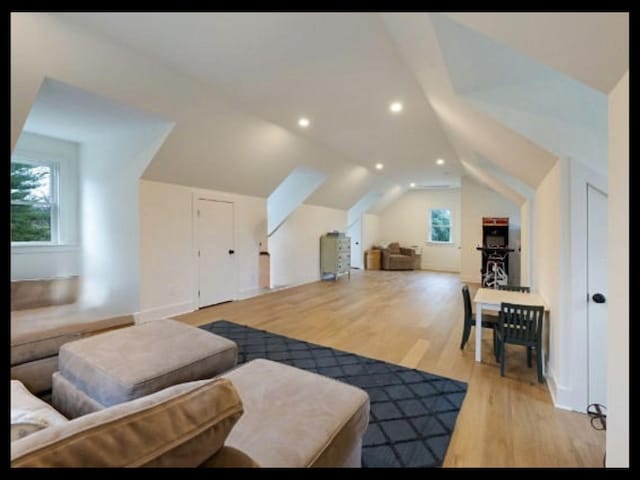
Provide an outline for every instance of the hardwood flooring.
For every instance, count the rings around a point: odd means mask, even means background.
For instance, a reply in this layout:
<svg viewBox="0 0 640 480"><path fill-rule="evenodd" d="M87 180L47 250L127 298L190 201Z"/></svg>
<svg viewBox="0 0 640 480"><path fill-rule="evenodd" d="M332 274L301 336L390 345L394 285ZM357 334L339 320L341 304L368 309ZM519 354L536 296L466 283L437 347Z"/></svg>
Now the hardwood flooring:
<svg viewBox="0 0 640 480"><path fill-rule="evenodd" d="M492 355L491 333L485 329L483 340L483 363L474 362L474 329L463 351L459 349L462 329L463 307L460 281L457 274L421 271L405 272L370 271L352 271L351 280L344 277L335 282L317 282L203 309L176 318L197 326L220 318L299 339L422 370L467 382L468 390L444 463L444 467L602 467L606 433L592 429L587 415L554 408L546 385L537 383L536 368L527 368L524 347L508 348L505 377L500 377L499 366ZM472 299L479 285L470 285Z"/></svg>

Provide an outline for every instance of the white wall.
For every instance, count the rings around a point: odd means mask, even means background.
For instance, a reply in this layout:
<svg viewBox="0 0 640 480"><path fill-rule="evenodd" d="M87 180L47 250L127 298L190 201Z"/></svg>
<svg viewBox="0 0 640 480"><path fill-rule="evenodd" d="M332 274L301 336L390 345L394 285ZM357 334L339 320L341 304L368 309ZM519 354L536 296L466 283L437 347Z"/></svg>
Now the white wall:
<svg viewBox="0 0 640 480"><path fill-rule="evenodd" d="M266 237L266 199L150 181L139 180L140 192L139 202L140 210L140 322L172 316L197 309L198 272L196 240L194 236L194 203L200 198L228 201L234 203L234 237L237 266L237 299L249 296L258 290L259 243Z"/></svg>
<svg viewBox="0 0 640 480"><path fill-rule="evenodd" d="M460 189L448 190L418 190L408 191L398 199L380 212L379 241L384 242L398 241L404 247L415 245L422 247L422 269L459 272L460 266L461 221L460 210ZM427 242L428 232L428 214L430 208L443 208L451 210L452 222L452 244L436 244Z"/></svg>
<svg viewBox="0 0 640 480"><path fill-rule="evenodd" d="M467 176L463 176L461 180L461 262L460 279L464 282L481 282L481 270L482 252L475 249L482 244L482 217L509 217L509 246L516 248L520 245L520 207L501 195L475 181ZM520 255L517 251L509 254L509 284L520 284Z"/></svg>
<svg viewBox="0 0 640 480"><path fill-rule="evenodd" d="M629 331L629 75L628 70L609 96L609 229L608 242L609 278L608 383L607 397L608 401L607 433L606 437L607 467L629 467Z"/></svg>
<svg viewBox="0 0 640 480"><path fill-rule="evenodd" d="M271 287L290 286L320 280L320 236L334 230L347 233L347 211L311 205L302 204L269 239L269 250L271 254Z"/></svg>
<svg viewBox="0 0 640 480"><path fill-rule="evenodd" d="M56 278L80 274L79 231L78 164L78 143L26 132L22 132L14 150L14 156L23 156L36 160L57 162L59 166L59 190L58 194L59 214L59 244L48 246L13 246L11 250L11 280Z"/></svg>
<svg viewBox="0 0 640 480"><path fill-rule="evenodd" d="M362 217L362 242L363 252L367 251L373 246L379 244L380 228L380 216L373 214L364 214Z"/></svg>
<svg viewBox="0 0 640 480"><path fill-rule="evenodd" d="M561 207L562 201L562 182L561 163L559 160L541 182L535 194L534 231L536 249L534 253L534 261L536 265L535 278L536 289L546 301L550 310L548 323L549 343L547 353L547 378L551 392L557 402L556 394L557 384L564 385L561 368L563 364L562 358L568 354L561 349L563 330L563 324L567 321L563 313L564 309L561 253L562 233L561 235L562 221Z"/></svg>
<svg viewBox="0 0 640 480"><path fill-rule="evenodd" d="M267 218L268 234L271 235L291 213L321 185L328 176L324 173L305 167L296 167L276 188L269 196L267 200Z"/></svg>
<svg viewBox="0 0 640 480"><path fill-rule="evenodd" d="M520 281L522 285L529 285L533 287L530 268L530 264L532 245L530 241L530 237L532 233L531 224L532 219L531 210L531 205L534 200L527 200L520 206L520 222L521 226L520 237L520 245L521 249L520 254Z"/></svg>
<svg viewBox="0 0 640 480"><path fill-rule="evenodd" d="M137 312L139 308L139 228L138 181L140 176L168 133L167 126L139 130L120 138L107 135L103 138L82 144L80 151L81 165L80 171L82 206L81 214L82 232L82 268L80 302L86 308L100 307L115 315Z"/></svg>

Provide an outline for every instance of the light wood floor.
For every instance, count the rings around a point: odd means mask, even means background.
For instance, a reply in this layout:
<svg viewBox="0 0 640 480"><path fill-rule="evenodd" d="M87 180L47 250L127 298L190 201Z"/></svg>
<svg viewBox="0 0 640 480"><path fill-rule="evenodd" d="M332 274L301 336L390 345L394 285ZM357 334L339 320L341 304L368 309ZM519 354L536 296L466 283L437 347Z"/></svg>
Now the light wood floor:
<svg viewBox="0 0 640 480"><path fill-rule="evenodd" d="M524 348L515 346L507 351L507 367L505 377L501 377L491 352L491 333L485 329L483 340L483 363L474 362L474 329L463 351L459 349L462 327L463 309L460 280L456 274L420 271L412 272L354 271L349 281L345 276L336 282L318 282L204 309L177 318L194 325L201 325L217 319L223 319L303 340L414 368L468 382L468 389L443 466L478 467L601 467L605 442L604 432L594 431L587 415L554 408L546 384L537 384L536 368L527 368ZM478 285L470 285L472 299Z"/></svg>

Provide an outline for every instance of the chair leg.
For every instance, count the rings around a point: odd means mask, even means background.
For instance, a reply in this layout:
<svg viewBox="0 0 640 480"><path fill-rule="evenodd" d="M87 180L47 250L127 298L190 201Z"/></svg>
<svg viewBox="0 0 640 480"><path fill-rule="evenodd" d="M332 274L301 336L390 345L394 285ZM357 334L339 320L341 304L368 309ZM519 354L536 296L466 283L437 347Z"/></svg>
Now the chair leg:
<svg viewBox="0 0 640 480"><path fill-rule="evenodd" d="M504 376L505 360L505 342L501 340L499 349L500 353L500 372L502 378Z"/></svg>
<svg viewBox="0 0 640 480"><path fill-rule="evenodd" d="M461 339L460 349L462 350L467 342L469 338L470 334L470 330L471 326L469 325L465 325L463 329L462 340Z"/></svg>
<svg viewBox="0 0 640 480"><path fill-rule="evenodd" d="M532 366L532 347L528 346L526 347L527 351L527 364L528 368L531 368Z"/></svg>
<svg viewBox="0 0 640 480"><path fill-rule="evenodd" d="M498 336L494 327L493 332L493 352L497 363L499 360L499 353L498 349L499 347Z"/></svg>
<svg viewBox="0 0 640 480"><path fill-rule="evenodd" d="M542 369L542 360L543 362L541 351L538 347L536 350L537 364L538 382L543 384L544 380Z"/></svg>

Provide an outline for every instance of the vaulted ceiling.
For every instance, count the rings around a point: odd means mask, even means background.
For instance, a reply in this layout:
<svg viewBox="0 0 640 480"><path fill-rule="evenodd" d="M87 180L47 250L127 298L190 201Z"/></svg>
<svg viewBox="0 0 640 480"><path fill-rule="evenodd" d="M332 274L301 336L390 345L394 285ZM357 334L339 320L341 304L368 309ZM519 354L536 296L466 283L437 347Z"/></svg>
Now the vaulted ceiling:
<svg viewBox="0 0 640 480"><path fill-rule="evenodd" d="M169 118L177 124L144 175L148 178L264 196L297 165L324 167L329 178L307 202L342 208L349 208L374 189L380 198L408 188L411 181L419 185L459 185L459 175L469 174L492 187L483 162L534 189L559 156L571 156L606 175L606 95L628 68L628 15L624 13L218 13L203 13L53 13L54 19L104 38L161 66L154 80L170 89L176 74L214 90L231 104L222 109L207 97L190 108L217 125L216 132L206 133L213 123L181 130L182 118ZM243 119L229 114L229 108L252 113L260 122L249 134L235 124ZM220 142L235 143L221 158L214 154ZM391 114L389 103L400 100L405 108L400 114ZM301 130L296 121L303 116L310 120L310 127ZM293 143L306 146L286 155L283 151ZM505 194L516 202L521 197L509 191ZM444 166L434 164L439 157L447 160ZM374 164L384 163L383 171L375 171ZM273 175L262 174L267 163ZM152 94L140 90L138 97ZM126 70L120 81L127 83Z"/></svg>

